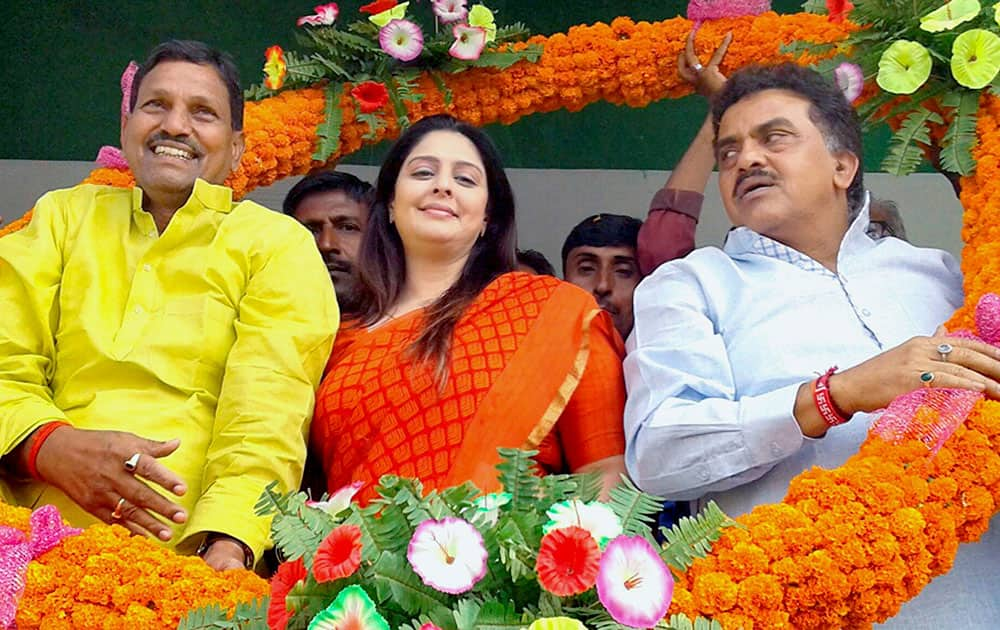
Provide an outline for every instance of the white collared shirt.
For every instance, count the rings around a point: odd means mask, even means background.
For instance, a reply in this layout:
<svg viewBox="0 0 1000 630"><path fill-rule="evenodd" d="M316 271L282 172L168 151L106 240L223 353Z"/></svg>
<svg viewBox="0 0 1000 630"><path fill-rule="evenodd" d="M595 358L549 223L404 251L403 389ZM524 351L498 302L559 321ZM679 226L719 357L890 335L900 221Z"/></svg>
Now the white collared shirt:
<svg viewBox="0 0 1000 630"><path fill-rule="evenodd" d="M932 334L963 301L960 269L952 256L942 251L918 248L892 237L874 241L865 234L869 219L866 205L842 239L835 274L806 255L744 227L731 231L724 248L700 248L685 258L662 265L639 285L634 295L635 325L627 343L625 373L628 395L625 413L626 461L629 474L642 489L676 500L714 500L733 517L762 504L782 501L792 478L812 466L840 467L865 439L871 416L862 413L818 439L804 437L792 413L798 387L834 365L846 370L915 336ZM1000 626L1000 589L995 586L1000 564L994 557L1000 547L999 516L982 544L961 546L954 572L935 581L887 625L903 628L942 627L936 613L975 629Z"/></svg>

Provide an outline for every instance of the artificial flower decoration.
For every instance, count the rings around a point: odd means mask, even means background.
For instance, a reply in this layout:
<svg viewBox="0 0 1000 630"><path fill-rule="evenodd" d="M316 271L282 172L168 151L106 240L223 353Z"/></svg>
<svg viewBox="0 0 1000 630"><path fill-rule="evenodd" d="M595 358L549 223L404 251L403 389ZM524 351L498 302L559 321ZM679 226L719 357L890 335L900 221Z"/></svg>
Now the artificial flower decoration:
<svg viewBox="0 0 1000 630"><path fill-rule="evenodd" d="M423 49L423 34L418 25L407 20L399 19L393 19L380 29L379 36L379 42L382 50L391 56L403 62L408 62L418 57Z"/></svg>
<svg viewBox="0 0 1000 630"><path fill-rule="evenodd" d="M271 588L271 595L267 615L267 620L270 630L285 630L291 615L287 608L286 599L289 592L298 584L307 577L307 572L301 558L294 561L281 563L270 582Z"/></svg>
<svg viewBox="0 0 1000 630"><path fill-rule="evenodd" d="M544 589L557 596L564 597L579 594L588 590L595 584L600 564L601 552L591 533L581 527L571 526L551 531L542 538L535 567L539 582Z"/></svg>
<svg viewBox="0 0 1000 630"><path fill-rule="evenodd" d="M361 536L361 529L356 525L349 524L338 526L328 534L318 547L315 554L312 567L314 578L320 583L332 581L353 575L360 566L362 549Z"/></svg>
<svg viewBox="0 0 1000 630"><path fill-rule="evenodd" d="M358 11L371 15L376 15L389 10L397 6L397 0L376 0L360 7Z"/></svg>
<svg viewBox="0 0 1000 630"><path fill-rule="evenodd" d="M545 514L550 519L543 527L543 533L548 533L559 528L573 526L581 527L589 532L602 549L606 546L609 541L622 533L622 526L621 521L611 508L602 502L596 501L585 503L574 499L553 504Z"/></svg>
<svg viewBox="0 0 1000 630"><path fill-rule="evenodd" d="M429 623L425 623L421 626L420 626L419 630L442 630L441 628L432 623L428 622Z"/></svg>
<svg viewBox="0 0 1000 630"><path fill-rule="evenodd" d="M440 520L428 519L416 528L408 546L407 557L412 567L426 585L445 593L458 594L468 591L485 576L487 569L487 553L482 536L476 528L463 519L448 517Z"/></svg>
<svg viewBox="0 0 1000 630"><path fill-rule="evenodd" d="M466 4L467 0L432 0L433 4L433 11L438 20L444 24L454 23L465 19L469 13Z"/></svg>
<svg viewBox="0 0 1000 630"><path fill-rule="evenodd" d="M316 26L331 25L335 22L339 12L339 6L335 3L327 3L329 4L319 5L314 7L315 14L301 17L296 22L297 26L311 25Z"/></svg>
<svg viewBox="0 0 1000 630"><path fill-rule="evenodd" d="M491 42L495 40L497 29L493 12L484 5L476 5L471 8L468 17L468 22L469 26L480 27L484 28L487 34L486 41Z"/></svg>
<svg viewBox="0 0 1000 630"><path fill-rule="evenodd" d="M879 61L879 69L876 79L878 85L887 92L898 94L910 94L917 90L929 77L932 66L932 60L929 52L924 46L916 42L905 40L897 40L891 44L881 57Z"/></svg>
<svg viewBox="0 0 1000 630"><path fill-rule="evenodd" d="M389 96L388 91L384 84L372 81L367 81L351 89L350 93L357 102L362 113L372 113L378 110L387 104L389 100Z"/></svg>
<svg viewBox="0 0 1000 630"><path fill-rule="evenodd" d="M336 599L324 610L314 617L308 626L308 630L390 630L387 622L377 610L375 605L363 588L357 585L352 585L341 590Z"/></svg>
<svg viewBox="0 0 1000 630"><path fill-rule="evenodd" d="M486 44L487 33L485 28L460 24L456 24L453 28L453 33L456 39L449 49L449 54L457 59L466 60L474 60L479 58Z"/></svg>
<svg viewBox="0 0 1000 630"><path fill-rule="evenodd" d="M834 77L838 86L844 94L847 101L852 103L860 96L864 86L864 79L863 72L860 66L854 63L844 62L837 66L834 71Z"/></svg>
<svg viewBox="0 0 1000 630"><path fill-rule="evenodd" d="M578 620L567 617L561 616L559 617L553 617L536 619L528 626L527 630L587 630L586 626Z"/></svg>
<svg viewBox="0 0 1000 630"><path fill-rule="evenodd" d="M971 29L959 35L955 40L952 47L951 70L954 77L959 84L972 89L980 89L992 81L1000 69L1000 36L984 29Z"/></svg>
<svg viewBox="0 0 1000 630"><path fill-rule="evenodd" d="M361 488L364 484L359 481L357 481L340 488L331 495L326 500L320 501L306 501L306 505L323 511L332 516L335 516L349 507L354 496ZM352 90L352 96L358 97L354 95L354 90ZM365 111L363 106L361 111Z"/></svg>
<svg viewBox="0 0 1000 630"><path fill-rule="evenodd" d="M621 624L637 628L650 628L663 618L667 611L673 594L674 580L665 564L651 544L640 536L619 536L610 542L602 555L596 585L598 597L614 620Z"/></svg>
<svg viewBox="0 0 1000 630"><path fill-rule="evenodd" d="M409 2L405 2L401 4L396 4L394 0L391 4L385 3L389 7L370 16L369 20L377 26L383 27L391 21L397 19L404 19Z"/></svg>
<svg viewBox="0 0 1000 630"><path fill-rule="evenodd" d="M998 2L994 7L994 20L997 25L1000 26L1000 2Z"/></svg>
<svg viewBox="0 0 1000 630"><path fill-rule="evenodd" d="M284 57L283 49L279 45L275 45L268 48L265 52L266 61L263 70L265 74L264 86L272 90L278 90L283 85L287 70L287 66Z"/></svg>
<svg viewBox="0 0 1000 630"><path fill-rule="evenodd" d="M843 23L846 19L848 15L854 8L853 3L849 0L826 0L826 4L828 16L828 21L835 23Z"/></svg>
<svg viewBox="0 0 1000 630"><path fill-rule="evenodd" d="M920 18L920 28L925 31L933 33L950 30L959 25L976 17L982 9L979 0L952 0L942 6Z"/></svg>
<svg viewBox="0 0 1000 630"><path fill-rule="evenodd" d="M494 492L477 497L473 502L477 508L477 515L481 521L492 526L497 523L499 515L499 508L510 503L512 499L512 494L505 492Z"/></svg>

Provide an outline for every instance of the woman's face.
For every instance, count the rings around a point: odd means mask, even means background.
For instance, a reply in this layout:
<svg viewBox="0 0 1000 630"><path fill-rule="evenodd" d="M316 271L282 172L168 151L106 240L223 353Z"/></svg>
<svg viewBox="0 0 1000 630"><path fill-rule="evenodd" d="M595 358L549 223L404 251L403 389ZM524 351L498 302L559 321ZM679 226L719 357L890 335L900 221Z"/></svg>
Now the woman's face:
<svg viewBox="0 0 1000 630"><path fill-rule="evenodd" d="M467 256L486 225L486 208L488 200L488 191L485 167L478 151L473 143L463 135L455 131L439 130L428 133L414 147L404 161L396 182L393 200L388 206L408 256L413 255L459 258Z"/></svg>

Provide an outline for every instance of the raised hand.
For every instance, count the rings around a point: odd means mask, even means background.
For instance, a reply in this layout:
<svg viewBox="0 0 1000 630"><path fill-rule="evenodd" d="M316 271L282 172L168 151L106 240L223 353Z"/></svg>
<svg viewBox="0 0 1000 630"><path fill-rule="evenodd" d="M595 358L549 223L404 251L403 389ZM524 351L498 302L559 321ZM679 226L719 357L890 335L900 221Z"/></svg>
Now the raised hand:
<svg viewBox="0 0 1000 630"><path fill-rule="evenodd" d="M707 65L701 64L694 50L694 42L696 31L692 30L688 35L684 51L678 56L678 72L684 80L694 85L696 91L708 99L721 90L727 79L725 75L720 71L719 66L724 58L732 39L732 33L727 33L722 42L714 51Z"/></svg>

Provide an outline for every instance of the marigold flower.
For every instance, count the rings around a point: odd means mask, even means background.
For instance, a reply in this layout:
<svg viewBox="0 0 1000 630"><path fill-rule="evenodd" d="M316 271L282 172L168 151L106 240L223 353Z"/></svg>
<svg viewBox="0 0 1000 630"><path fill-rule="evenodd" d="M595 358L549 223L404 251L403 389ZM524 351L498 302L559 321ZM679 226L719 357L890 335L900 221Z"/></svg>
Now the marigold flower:
<svg viewBox="0 0 1000 630"><path fill-rule="evenodd" d="M542 538L536 562L536 571L539 582L546 590L558 596L563 597L582 593L590 589L594 584L599 570L601 554L599 547L590 532L580 527L570 526L551 531Z"/></svg>

